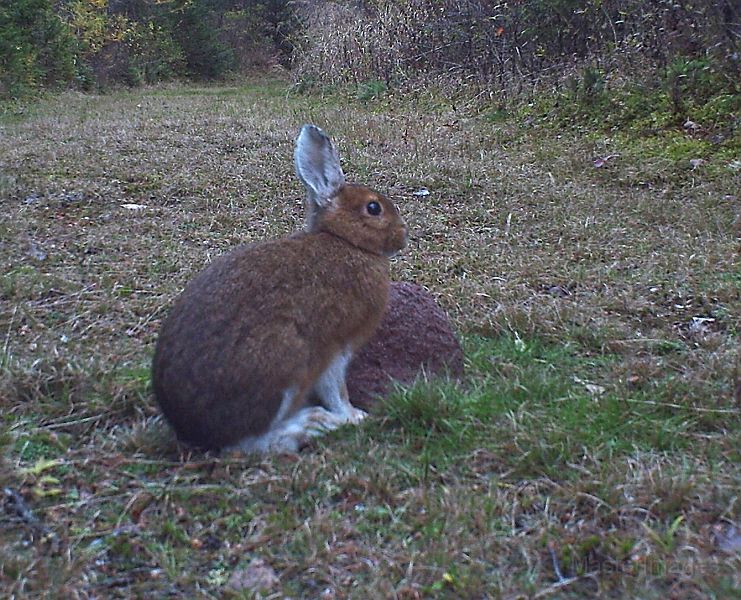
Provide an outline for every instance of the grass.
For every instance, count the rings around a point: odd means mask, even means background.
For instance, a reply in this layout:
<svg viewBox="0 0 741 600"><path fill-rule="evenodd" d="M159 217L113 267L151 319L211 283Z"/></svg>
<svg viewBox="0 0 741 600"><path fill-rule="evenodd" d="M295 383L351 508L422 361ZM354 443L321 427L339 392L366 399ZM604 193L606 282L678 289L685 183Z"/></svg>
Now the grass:
<svg viewBox="0 0 741 600"><path fill-rule="evenodd" d="M711 150L695 132L667 129L636 137L628 128L607 132L592 125L569 128L540 117L531 121L387 95L342 103L337 96L301 96L277 81L225 88L170 86L99 96L68 93L4 115L0 123L0 337L1 477L6 509L0 528L0 583L10 597L249 597L244 581L253 581L256 557L279 578L263 596L302 598L634 597L728 598L741 587L738 551L726 550L739 523L739 316L739 170L731 168L738 134ZM468 374L460 384L428 380L393 392L362 426L334 432L296 457L213 456L187 452L175 444L150 395L149 363L160 320L183 285L209 260L239 243L287 234L302 223L301 190L292 173L292 143L300 124L311 121L326 128L337 139L348 175L391 193L411 225L411 246L393 265L393 277L425 284L450 314L463 340ZM615 153L620 155L597 169L594 160ZM694 170L685 161L697 157L708 161Z"/></svg>

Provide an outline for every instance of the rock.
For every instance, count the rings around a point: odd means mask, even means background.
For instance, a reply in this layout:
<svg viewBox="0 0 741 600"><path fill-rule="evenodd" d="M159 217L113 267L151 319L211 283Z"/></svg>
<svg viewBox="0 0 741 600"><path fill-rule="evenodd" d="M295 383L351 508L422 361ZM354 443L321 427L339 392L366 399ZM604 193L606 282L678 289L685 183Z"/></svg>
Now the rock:
<svg viewBox="0 0 741 600"><path fill-rule="evenodd" d="M448 376L459 378L463 375L463 353L447 316L428 292L418 285L402 282L393 282L391 286L389 304L385 317L372 339L358 353L348 367L347 383L350 400L354 405L367 410L390 390L392 380L405 384L411 384L423 371L429 375Z"/></svg>

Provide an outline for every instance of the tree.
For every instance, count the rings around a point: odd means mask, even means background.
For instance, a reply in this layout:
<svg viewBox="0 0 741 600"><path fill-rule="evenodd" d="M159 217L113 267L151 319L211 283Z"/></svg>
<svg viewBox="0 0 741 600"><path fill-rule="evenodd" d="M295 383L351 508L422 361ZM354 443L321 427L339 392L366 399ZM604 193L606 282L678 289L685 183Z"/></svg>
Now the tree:
<svg viewBox="0 0 741 600"><path fill-rule="evenodd" d="M0 8L0 98L14 98L44 86L54 86L70 82L75 77L75 41L67 26L55 12L51 0L13 0L13 2L4 2Z"/></svg>

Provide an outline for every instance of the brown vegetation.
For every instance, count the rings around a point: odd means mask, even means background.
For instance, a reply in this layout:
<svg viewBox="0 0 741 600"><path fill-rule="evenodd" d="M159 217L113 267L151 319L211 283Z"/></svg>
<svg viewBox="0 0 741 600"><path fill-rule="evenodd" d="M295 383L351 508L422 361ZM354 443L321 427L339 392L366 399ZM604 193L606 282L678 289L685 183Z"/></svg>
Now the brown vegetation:
<svg viewBox="0 0 741 600"><path fill-rule="evenodd" d="M624 0L577 2L569 0L532 0L506 3L481 0L413 0L405 3L392 0L365 0L360 2L322 1L297 3L297 11L304 26L295 56L294 74L299 81L335 84L382 82L389 87L406 83L421 87L436 79L449 84L478 86L497 96L531 91L539 82L560 83L586 66L633 79L647 77L678 59L712 58L738 76L738 41L741 34L741 14L730 0L716 3Z"/></svg>
<svg viewBox="0 0 741 600"><path fill-rule="evenodd" d="M502 121L427 95L367 106L338 97L295 96L284 83L253 83L241 88L165 87L105 96L64 93L4 119L0 133L0 349L4 511L0 585L11 598L165 597L216 598L243 592L257 563L273 597L340 598L584 597L727 598L739 587L739 454L738 357L741 304L738 255L739 156L690 129L671 129L663 137L558 127L536 108ZM338 432L297 457L264 459L193 454L178 447L160 420L149 387L150 358L160 321L186 281L214 257L243 242L281 236L301 225L303 192L292 173L291 150L299 125L313 120L338 139L347 175L390 193L411 227L410 247L393 263L394 278L423 284L448 311L463 338L468 371L464 386L425 382L397 393L362 426Z"/></svg>

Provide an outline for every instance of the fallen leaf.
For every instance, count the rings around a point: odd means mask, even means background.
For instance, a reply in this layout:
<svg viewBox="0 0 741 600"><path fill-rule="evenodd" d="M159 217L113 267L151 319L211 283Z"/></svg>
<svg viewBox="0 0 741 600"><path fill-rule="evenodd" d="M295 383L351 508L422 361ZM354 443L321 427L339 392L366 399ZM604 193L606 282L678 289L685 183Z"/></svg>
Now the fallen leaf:
<svg viewBox="0 0 741 600"><path fill-rule="evenodd" d="M125 209L135 211L139 211L143 210L147 208L146 205L137 204L129 203L125 203L127 204L122 204L121 207Z"/></svg>
<svg viewBox="0 0 741 600"><path fill-rule="evenodd" d="M43 250L38 247L38 245L32 242L29 247L28 251L28 255L33 258L39 261L43 261L47 258L47 254Z"/></svg>
<svg viewBox="0 0 741 600"><path fill-rule="evenodd" d="M547 288L547 293L553 296L563 297L567 297L572 295L570 291L564 287L559 285L554 285Z"/></svg>
<svg viewBox="0 0 741 600"><path fill-rule="evenodd" d="M77 192L64 192L58 195L58 199L61 203L66 204L70 204L80 202L84 199L84 192L75 191Z"/></svg>
<svg viewBox="0 0 741 600"><path fill-rule="evenodd" d="M59 459L51 459L39 458L32 467L27 468L21 470L22 473L38 477L40 474L49 469L54 468L64 463Z"/></svg>
<svg viewBox="0 0 741 600"><path fill-rule="evenodd" d="M573 379L577 383L583 385L590 395L595 396L601 395L605 393L606 389L605 387L587 381L575 376Z"/></svg>
<svg viewBox="0 0 741 600"><path fill-rule="evenodd" d="M60 482L59 479L50 475L43 475L38 478L35 484L31 489L32 492L36 498L40 498L57 496L63 493L63 489L61 487L57 487Z"/></svg>
<svg viewBox="0 0 741 600"><path fill-rule="evenodd" d="M271 591L279 584L279 580L274 570L262 558L253 558L247 567L243 569L238 569L233 572L227 583L227 587L235 591L245 591L254 593Z"/></svg>
<svg viewBox="0 0 741 600"><path fill-rule="evenodd" d="M155 498L151 493L144 491L140 491L130 500L128 506L130 513L131 520L138 524L141 520L143 511L153 502Z"/></svg>
<svg viewBox="0 0 741 600"><path fill-rule="evenodd" d="M618 157L620 154L611 154L606 156L595 159L593 163L595 168L600 168L604 166L611 160Z"/></svg>
<svg viewBox="0 0 741 600"><path fill-rule="evenodd" d="M585 384L586 390L593 396L601 395L606 391L604 387L594 384L589 384Z"/></svg>
<svg viewBox="0 0 741 600"><path fill-rule="evenodd" d="M723 551L730 554L741 553L741 532L734 526L732 525L723 531L718 532L716 539L719 548Z"/></svg>
<svg viewBox="0 0 741 600"><path fill-rule="evenodd" d="M692 317L691 321L689 325L689 330L691 333L702 334L708 333L711 329L711 324L715 322L717 319L706 317Z"/></svg>

